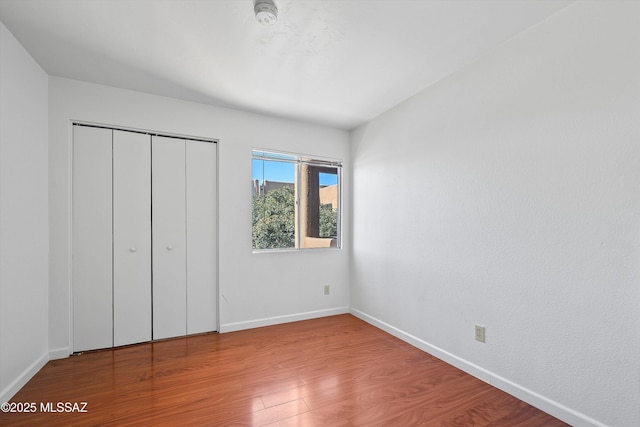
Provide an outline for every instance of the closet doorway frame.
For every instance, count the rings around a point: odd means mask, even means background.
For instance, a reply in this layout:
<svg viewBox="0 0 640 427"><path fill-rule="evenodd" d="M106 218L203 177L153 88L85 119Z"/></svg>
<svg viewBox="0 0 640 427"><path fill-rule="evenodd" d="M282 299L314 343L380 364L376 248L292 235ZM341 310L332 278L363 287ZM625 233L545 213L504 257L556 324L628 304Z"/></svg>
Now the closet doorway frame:
<svg viewBox="0 0 640 427"><path fill-rule="evenodd" d="M99 128L115 131L121 131L137 133L146 135L196 141L215 144L216 159L215 168L216 183L215 206L216 217L215 221L216 239L215 244L216 250L215 265L216 271L215 276L216 314L215 318L216 330L205 333L220 333L220 300L219 281L220 273L219 269L220 261L219 215L220 211L219 204L220 183L219 168L220 163L219 154L219 148L220 140L216 138L196 136L192 135L123 126L80 120L71 119L68 125L68 158L69 170L67 179L68 201L68 261L67 269L68 279L68 309L69 328L68 333L69 341L69 356L84 353L74 351L74 292L73 259L74 250L73 245L74 234L73 230L74 218L73 206L74 198L73 193L74 159L74 126L81 126ZM163 340L152 340L151 342Z"/></svg>

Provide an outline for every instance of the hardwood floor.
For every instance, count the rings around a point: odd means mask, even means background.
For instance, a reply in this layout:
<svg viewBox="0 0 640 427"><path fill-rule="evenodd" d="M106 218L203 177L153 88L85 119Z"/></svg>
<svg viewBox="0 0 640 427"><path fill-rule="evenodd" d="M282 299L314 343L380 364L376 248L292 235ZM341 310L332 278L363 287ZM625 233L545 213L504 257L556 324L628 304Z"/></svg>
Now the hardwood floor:
<svg viewBox="0 0 640 427"><path fill-rule="evenodd" d="M150 426L399 426L566 426L561 421L441 361L350 315L341 315L318 319L224 334L209 334L94 352L50 362L12 399L13 404L35 403L36 413L0 413L0 425L49 426L86 425L122 426ZM86 412L41 412L49 404L55 410L61 402L61 409L82 409L82 402L86 402Z"/></svg>

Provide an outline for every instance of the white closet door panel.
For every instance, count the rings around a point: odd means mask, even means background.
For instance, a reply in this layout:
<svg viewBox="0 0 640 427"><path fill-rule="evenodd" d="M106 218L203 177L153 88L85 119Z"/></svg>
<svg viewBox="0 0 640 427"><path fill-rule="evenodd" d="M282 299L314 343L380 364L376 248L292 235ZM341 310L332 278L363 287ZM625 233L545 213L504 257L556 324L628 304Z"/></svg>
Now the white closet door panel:
<svg viewBox="0 0 640 427"><path fill-rule="evenodd" d="M186 246L185 223L185 141L173 138L153 137L152 144L152 216L153 250L153 340L184 335L186 334Z"/></svg>
<svg viewBox="0 0 640 427"><path fill-rule="evenodd" d="M217 201L216 144L196 141L186 141L186 204L187 226L187 334L193 334L217 330Z"/></svg>
<svg viewBox="0 0 640 427"><path fill-rule="evenodd" d="M107 129L73 126L73 145L72 210L73 222L72 229L73 331L73 351L81 351L109 347L113 346L112 311L112 131Z"/></svg>
<svg viewBox="0 0 640 427"><path fill-rule="evenodd" d="M114 347L151 340L151 178L151 164L150 135L115 130L113 137L113 298L113 327Z"/></svg>

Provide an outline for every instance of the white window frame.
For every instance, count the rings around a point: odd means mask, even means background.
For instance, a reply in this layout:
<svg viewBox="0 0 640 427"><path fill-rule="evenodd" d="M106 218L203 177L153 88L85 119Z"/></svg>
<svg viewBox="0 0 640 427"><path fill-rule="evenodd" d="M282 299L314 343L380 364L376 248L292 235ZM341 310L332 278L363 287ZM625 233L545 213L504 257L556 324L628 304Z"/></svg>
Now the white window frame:
<svg viewBox="0 0 640 427"><path fill-rule="evenodd" d="M342 182L343 164L341 160L309 155L279 151L269 149L253 148L251 152L252 163L251 167L253 176L253 160L260 160L290 163L294 165L294 184L295 220L294 247L280 248L255 248L251 242L253 253L287 251L294 251L314 249L318 250L325 249L334 250L342 248ZM337 177L337 195L336 199L337 207L337 229L335 238L326 238L303 236L303 218L307 214L302 214L302 203L303 195L301 195L303 186L301 180L303 170L310 167L318 170L322 168L335 169ZM253 193L263 191L259 183L253 182ZM309 243L310 239L316 239L316 243ZM323 246L310 246L319 243Z"/></svg>

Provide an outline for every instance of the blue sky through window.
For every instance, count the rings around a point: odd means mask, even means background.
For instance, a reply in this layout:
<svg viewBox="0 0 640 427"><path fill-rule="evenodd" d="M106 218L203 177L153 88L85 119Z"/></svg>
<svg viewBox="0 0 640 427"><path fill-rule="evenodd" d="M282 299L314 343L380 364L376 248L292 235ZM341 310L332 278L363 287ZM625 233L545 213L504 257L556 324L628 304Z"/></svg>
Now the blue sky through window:
<svg viewBox="0 0 640 427"><path fill-rule="evenodd" d="M322 186L326 186L333 185L337 184L338 178L337 174L333 174L321 173L319 175L320 185Z"/></svg>
<svg viewBox="0 0 640 427"><path fill-rule="evenodd" d="M258 159L252 159L252 179L257 180L262 184L263 180L293 183L295 179L295 170L296 164L287 162L273 161ZM320 185L324 186L337 184L337 175L332 174L320 173Z"/></svg>
<svg viewBox="0 0 640 427"><path fill-rule="evenodd" d="M293 183L295 178L295 163L274 161L270 161L258 159L252 159L252 178L258 180L262 184L263 180Z"/></svg>

